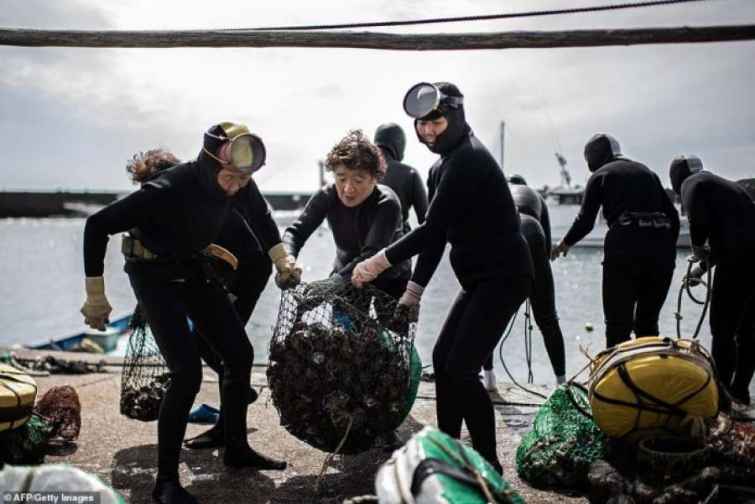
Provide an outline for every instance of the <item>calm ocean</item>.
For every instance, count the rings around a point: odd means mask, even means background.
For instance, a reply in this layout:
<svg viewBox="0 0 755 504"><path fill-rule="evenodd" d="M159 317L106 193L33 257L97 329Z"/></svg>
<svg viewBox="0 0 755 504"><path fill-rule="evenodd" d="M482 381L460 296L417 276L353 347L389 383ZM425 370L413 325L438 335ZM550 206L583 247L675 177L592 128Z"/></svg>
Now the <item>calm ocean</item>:
<svg viewBox="0 0 755 504"><path fill-rule="evenodd" d="M0 345L25 344L60 338L84 330L79 310L84 298L82 252L83 219L50 218L46 219L0 219ZM568 374L580 370L586 361L579 351L580 345L593 354L604 348L604 328L601 300L601 268L602 250L598 248L574 248L568 256L553 263L558 309L566 342ZM417 344L425 364L429 362L434 341L447 311L459 288L448 262L445 258L423 297ZM270 281L246 329L255 347L256 361L264 362L281 292ZM116 316L130 311L135 303L127 277L122 270L123 259L119 250L120 238L110 240L106 265L106 290ZM321 228L307 243L300 258L305 267L305 281L323 278L329 271L334 252L332 238L327 228ZM681 278L686 271L687 250L679 249L673 284L661 314L661 331L663 335L676 335L675 311ZM519 381L527 378L524 354L523 319L520 315L503 350L506 362ZM552 375L539 331L534 329L533 367L536 383L551 383ZM554 238L561 236L579 209L573 206L551 206ZM682 334L691 335L699 317L700 307L685 299L683 305ZM701 332L701 340L709 347L710 338L707 319ZM594 331L586 331L585 324L592 324Z"/></svg>

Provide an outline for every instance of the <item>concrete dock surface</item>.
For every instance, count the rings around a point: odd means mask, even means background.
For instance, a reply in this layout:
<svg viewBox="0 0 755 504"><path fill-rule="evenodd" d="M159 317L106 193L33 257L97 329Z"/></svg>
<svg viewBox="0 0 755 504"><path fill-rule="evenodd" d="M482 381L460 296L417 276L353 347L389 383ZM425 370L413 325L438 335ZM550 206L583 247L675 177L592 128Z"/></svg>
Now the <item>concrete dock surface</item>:
<svg viewBox="0 0 755 504"><path fill-rule="evenodd" d="M262 453L289 461L285 471L257 471L249 469L231 469L224 466L219 450L182 450L180 476L183 485L203 503L226 502L255 504L260 503L314 503L341 504L344 499L374 493L374 475L382 463L388 459L395 447L379 446L358 455L336 456L323 476L317 492L315 486L327 454L308 445L289 434L279 423L279 415L270 398L264 367L255 366L252 382L261 395L248 411L249 441L251 446ZM53 386L70 385L78 392L81 404L82 427L74 452L60 456L46 456L46 463L66 463L95 474L123 495L128 503L137 504L152 502L150 494L156 473L157 439L157 423L132 420L119 413L121 359L105 357L104 372L81 375L53 375L36 378L39 387L38 398ZM528 503L587 502L586 498L574 497L534 489L518 478L515 468L515 454L521 438L530 428L540 398L524 393L511 384L499 383L499 392L492 395L496 404L498 453L504 468L504 476ZM404 442L425 425L436 425L434 383L422 382L417 399L409 416L397 431ZM205 378L195 404L218 405L217 376L206 367ZM64 359L98 362L104 359L98 355L15 350L18 357L27 358L43 355L51 355ZM208 425L188 424L187 438L208 429Z"/></svg>

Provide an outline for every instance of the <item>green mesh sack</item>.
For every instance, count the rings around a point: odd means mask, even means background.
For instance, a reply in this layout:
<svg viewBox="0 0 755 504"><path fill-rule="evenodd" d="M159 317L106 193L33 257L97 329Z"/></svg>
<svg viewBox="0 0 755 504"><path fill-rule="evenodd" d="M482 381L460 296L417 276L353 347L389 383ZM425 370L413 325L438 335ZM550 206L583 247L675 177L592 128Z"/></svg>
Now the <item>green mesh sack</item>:
<svg viewBox="0 0 755 504"><path fill-rule="evenodd" d="M378 500L382 504L432 503L437 504L500 504L504 503L517 504L524 504L523 498L495 470L488 462L473 449L432 427L428 426L412 437L401 449L395 451L390 459L381 466L376 475L375 488Z"/></svg>
<svg viewBox="0 0 755 504"><path fill-rule="evenodd" d="M43 462L47 446L54 427L37 414L32 414L29 420L23 425L15 429L0 433L0 462L11 464L39 464Z"/></svg>
<svg viewBox="0 0 755 504"><path fill-rule="evenodd" d="M517 450L516 459L517 471L520 477L536 487L578 487L583 485L592 462L605 456L607 447L605 437L591 417L591 412L586 390L578 386L566 384L556 389L546 402L538 411L534 420L532 430L526 434Z"/></svg>

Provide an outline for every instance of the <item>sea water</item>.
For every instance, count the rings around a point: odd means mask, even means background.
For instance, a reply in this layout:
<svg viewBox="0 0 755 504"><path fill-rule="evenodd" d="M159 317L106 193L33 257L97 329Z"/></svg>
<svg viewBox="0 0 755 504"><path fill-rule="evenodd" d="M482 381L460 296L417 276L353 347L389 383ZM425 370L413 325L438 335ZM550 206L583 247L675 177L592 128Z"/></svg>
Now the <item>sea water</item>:
<svg viewBox="0 0 755 504"><path fill-rule="evenodd" d="M84 300L84 277L82 251L84 218L47 218L43 219L0 219L0 345L39 343L82 331L85 327L79 310ZM567 256L552 263L556 290L556 302L566 346L568 374L578 372L587 361L582 351L593 355L604 348L605 343L601 293L601 272L602 248L573 248ZM416 343L425 364L430 363L434 343L449 308L460 288L449 265L447 253L423 296ZM136 303L123 267L123 257L120 251L120 237L111 237L108 247L105 272L106 292L114 309L113 318L131 311ZM280 298L280 293L271 278L247 327L247 331L255 349L255 361L264 363ZM309 240L302 251L300 261L304 266L304 281L324 278L329 273L335 252L332 236L326 227L321 227ZM517 380L526 380L527 368L525 356L524 319L522 308L501 353ZM677 294L686 270L688 250L680 249L672 285L661 313L660 326L662 335L675 336ZM532 366L536 383L553 383L553 376L540 333L534 326ZM579 207L551 206L554 236L559 237L568 227ZM688 338L693 333L702 309L685 297L682 308L681 333ZM709 348L710 338L707 318L700 333L701 341ZM502 377L501 367L496 350L496 368ZM704 287L697 287L696 292L704 299Z"/></svg>

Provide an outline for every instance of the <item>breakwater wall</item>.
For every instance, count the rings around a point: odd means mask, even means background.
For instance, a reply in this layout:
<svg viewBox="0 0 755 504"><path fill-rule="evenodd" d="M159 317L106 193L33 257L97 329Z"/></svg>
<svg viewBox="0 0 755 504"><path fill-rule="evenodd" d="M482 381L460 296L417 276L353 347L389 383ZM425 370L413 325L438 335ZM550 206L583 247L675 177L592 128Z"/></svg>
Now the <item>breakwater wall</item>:
<svg viewBox="0 0 755 504"><path fill-rule="evenodd" d="M47 192L34 192L19 191L15 192L0 192L0 218L19 217L81 216L85 216L127 194L123 192L71 192L67 191ZM312 194L303 192L271 192L264 195L275 210L296 210L302 208Z"/></svg>

